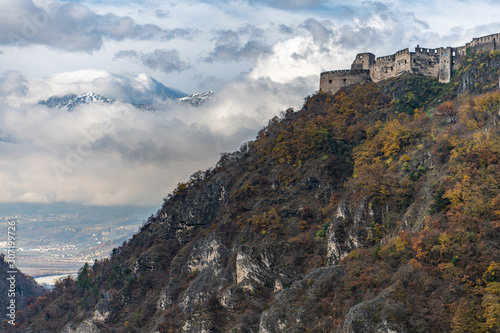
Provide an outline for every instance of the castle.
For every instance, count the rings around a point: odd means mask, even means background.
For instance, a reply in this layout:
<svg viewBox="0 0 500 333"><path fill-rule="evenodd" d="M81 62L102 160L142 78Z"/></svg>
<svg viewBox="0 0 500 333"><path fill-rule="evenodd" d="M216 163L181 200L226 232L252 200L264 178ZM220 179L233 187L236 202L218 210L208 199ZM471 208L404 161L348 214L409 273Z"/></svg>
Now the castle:
<svg viewBox="0 0 500 333"><path fill-rule="evenodd" d="M346 87L358 83L369 81L377 82L404 74L422 75L439 79L440 82L446 83L450 81L451 74L457 67L460 63L462 57L472 52L498 50L500 49L500 34L494 34L483 37L474 38L471 42L459 47L441 47L433 49L422 48L417 45L414 52L410 52L408 47L391 55L376 58L374 54L370 53L359 53L352 64L350 70L338 70L325 72L321 73L320 80L320 90L329 93L333 94L343 87Z"/></svg>

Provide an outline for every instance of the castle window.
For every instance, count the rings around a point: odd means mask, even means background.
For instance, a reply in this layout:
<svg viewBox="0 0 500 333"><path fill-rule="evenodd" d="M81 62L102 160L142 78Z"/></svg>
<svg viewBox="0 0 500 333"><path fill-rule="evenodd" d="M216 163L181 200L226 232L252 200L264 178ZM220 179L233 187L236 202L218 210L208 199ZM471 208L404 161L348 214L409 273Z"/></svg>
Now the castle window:
<svg viewBox="0 0 500 333"><path fill-rule="evenodd" d="M343 79L343 83L346 83L347 81L347 79Z"/></svg>
<svg viewBox="0 0 500 333"><path fill-rule="evenodd" d="M329 84L333 83L332 82L332 80L329 80Z"/></svg>

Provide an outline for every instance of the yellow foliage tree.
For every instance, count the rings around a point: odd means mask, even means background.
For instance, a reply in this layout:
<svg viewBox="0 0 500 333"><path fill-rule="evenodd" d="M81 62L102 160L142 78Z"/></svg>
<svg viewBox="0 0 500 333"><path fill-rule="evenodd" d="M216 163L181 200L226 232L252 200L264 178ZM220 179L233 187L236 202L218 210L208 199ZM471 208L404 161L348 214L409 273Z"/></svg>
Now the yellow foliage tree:
<svg viewBox="0 0 500 333"><path fill-rule="evenodd" d="M452 333L471 333L482 332L481 326L476 309L475 310L474 302L465 298L463 298L457 301L455 310L454 315L452 319Z"/></svg>
<svg viewBox="0 0 500 333"><path fill-rule="evenodd" d="M486 285L485 291L486 293L483 299L482 306L484 309L484 313L485 321L484 326L486 330L496 332L500 327L500 282L491 282Z"/></svg>

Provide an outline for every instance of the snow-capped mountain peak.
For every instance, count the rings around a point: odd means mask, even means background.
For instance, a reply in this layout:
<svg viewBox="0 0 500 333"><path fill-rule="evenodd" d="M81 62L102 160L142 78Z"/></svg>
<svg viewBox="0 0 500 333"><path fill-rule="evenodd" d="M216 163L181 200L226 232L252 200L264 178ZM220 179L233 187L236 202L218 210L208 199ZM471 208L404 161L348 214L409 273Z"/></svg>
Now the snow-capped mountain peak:
<svg viewBox="0 0 500 333"><path fill-rule="evenodd" d="M189 104L195 106L199 106L208 102L211 100L215 92L213 91L209 91L207 92L195 93L195 94L181 98L177 99L177 103L185 104Z"/></svg>
<svg viewBox="0 0 500 333"><path fill-rule="evenodd" d="M71 112L76 106L83 104L92 104L96 103L103 104L112 104L118 101L117 100L104 97L95 93L85 93L81 95L71 94L63 96L53 96L45 100L38 101L38 105L44 105L51 108L63 109ZM179 104L190 105L197 107L209 102L210 102L215 92L213 91L207 91L176 99L175 102ZM129 103L138 109L144 111L153 112L157 110L157 106L153 103Z"/></svg>
<svg viewBox="0 0 500 333"><path fill-rule="evenodd" d="M115 103L115 100L103 97L103 96L93 93L85 93L79 96L72 94L66 95L61 97L57 96L53 96L45 100L39 101L38 104L47 106L51 108L65 109L70 111L76 106L81 104L104 103L111 104Z"/></svg>

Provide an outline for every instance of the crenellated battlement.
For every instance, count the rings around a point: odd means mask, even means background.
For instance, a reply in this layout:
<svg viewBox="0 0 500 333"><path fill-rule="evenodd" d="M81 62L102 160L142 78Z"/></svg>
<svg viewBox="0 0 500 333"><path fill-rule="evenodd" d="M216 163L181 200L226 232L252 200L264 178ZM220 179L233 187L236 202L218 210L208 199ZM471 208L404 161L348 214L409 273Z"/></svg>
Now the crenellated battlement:
<svg viewBox="0 0 500 333"><path fill-rule="evenodd" d="M430 77L434 77L445 83L449 82L451 78L451 74L456 68L460 62L461 58L470 52L483 51L499 50L500 33L475 38L470 42L458 47L421 48L418 44L414 52L410 52L409 48L398 51L395 54L378 57L371 53L367 52L358 54L352 64L350 70L338 70L321 73L320 84L320 90L333 93L344 87L357 83L372 81L377 82L404 74L422 75Z"/></svg>
<svg viewBox="0 0 500 333"><path fill-rule="evenodd" d="M500 38L500 33L496 33L491 35L479 37L477 38L473 38L472 42L465 44L469 47L473 46L474 45L484 44L496 41Z"/></svg>
<svg viewBox="0 0 500 333"><path fill-rule="evenodd" d="M328 74L326 73L336 76L355 75L366 74L367 70L369 73L369 70L357 69L350 69L352 70L346 69L342 69L344 70L335 70L322 73L323 74Z"/></svg>

